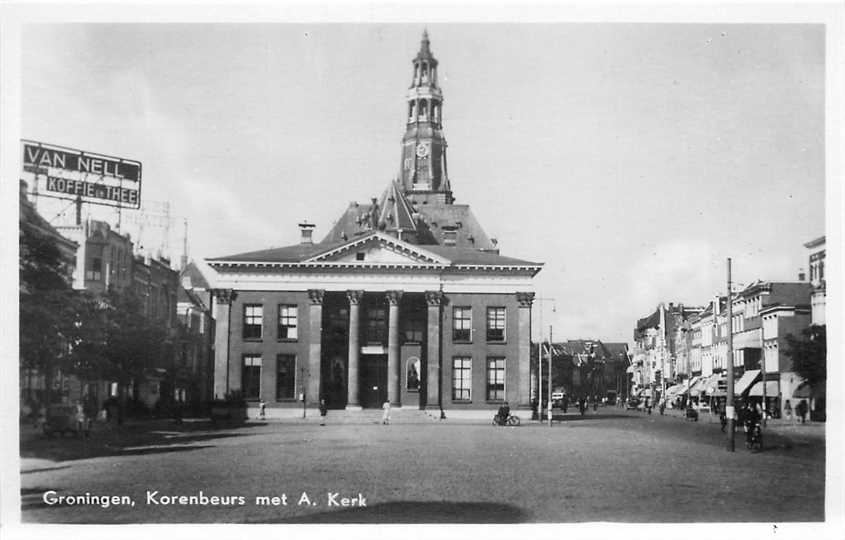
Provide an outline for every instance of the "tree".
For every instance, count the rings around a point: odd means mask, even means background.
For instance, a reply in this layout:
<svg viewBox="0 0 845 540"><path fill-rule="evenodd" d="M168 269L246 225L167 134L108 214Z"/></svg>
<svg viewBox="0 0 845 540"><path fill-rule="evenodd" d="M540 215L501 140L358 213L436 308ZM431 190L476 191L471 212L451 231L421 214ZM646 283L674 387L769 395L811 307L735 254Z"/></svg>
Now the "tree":
<svg viewBox="0 0 845 540"><path fill-rule="evenodd" d="M826 380L826 327L822 325L812 325L803 330L799 339L790 334L785 337L789 347L785 354L791 357L794 371L800 375L811 387L815 387Z"/></svg>
<svg viewBox="0 0 845 540"><path fill-rule="evenodd" d="M55 239L22 223L19 236L19 302L20 366L22 370L33 370L45 376L45 402L50 404L54 373L57 369L68 370L69 366L69 343L73 338L76 307L76 296L70 284L65 262Z"/></svg>
<svg viewBox="0 0 845 540"><path fill-rule="evenodd" d="M102 377L118 382L120 408L119 421L123 418L126 401L126 389L131 383L142 381L147 370L155 365L165 351L167 344L167 333L166 328L146 316L141 298L130 288L121 291L111 290L103 297L102 306L103 339L98 371Z"/></svg>

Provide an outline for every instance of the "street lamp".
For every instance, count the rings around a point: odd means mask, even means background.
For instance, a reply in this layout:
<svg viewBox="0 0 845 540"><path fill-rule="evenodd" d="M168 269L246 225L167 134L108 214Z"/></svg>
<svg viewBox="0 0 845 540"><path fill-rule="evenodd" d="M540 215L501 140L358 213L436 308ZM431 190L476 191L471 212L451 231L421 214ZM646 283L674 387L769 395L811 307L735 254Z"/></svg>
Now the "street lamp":
<svg viewBox="0 0 845 540"><path fill-rule="evenodd" d="M537 395L539 421L542 422L543 418L542 405L542 399L543 395L542 388L542 370L543 348L542 344L543 336L543 317L542 302L549 301L553 302L552 313L556 312L555 298L538 297L534 300L538 302L539 316L538 362L537 376L538 380ZM549 344L548 348L549 352L549 377L548 384L549 388L548 393L549 421L550 423L551 413L551 365L552 359L551 336L551 325L550 327Z"/></svg>

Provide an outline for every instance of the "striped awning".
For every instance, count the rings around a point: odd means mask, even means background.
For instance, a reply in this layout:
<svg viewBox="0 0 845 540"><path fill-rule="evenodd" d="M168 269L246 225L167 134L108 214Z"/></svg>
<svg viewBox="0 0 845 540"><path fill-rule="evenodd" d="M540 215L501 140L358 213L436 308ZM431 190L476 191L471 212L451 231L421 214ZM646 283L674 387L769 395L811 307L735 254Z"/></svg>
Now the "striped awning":
<svg viewBox="0 0 845 540"><path fill-rule="evenodd" d="M760 370L747 370L734 385L734 395L740 395L746 392L750 388L752 383L756 381L760 373Z"/></svg>
<svg viewBox="0 0 845 540"><path fill-rule="evenodd" d="M766 381L766 393L767 397L777 397L779 392L778 381ZM763 386L762 381L757 381L751 388L748 394L750 396L763 396Z"/></svg>

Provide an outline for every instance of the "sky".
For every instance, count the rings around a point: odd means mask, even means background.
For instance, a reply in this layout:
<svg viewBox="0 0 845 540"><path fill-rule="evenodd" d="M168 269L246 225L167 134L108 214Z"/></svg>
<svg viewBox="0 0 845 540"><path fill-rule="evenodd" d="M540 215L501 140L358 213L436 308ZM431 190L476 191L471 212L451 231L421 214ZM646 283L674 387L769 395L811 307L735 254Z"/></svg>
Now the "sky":
<svg viewBox="0 0 845 540"><path fill-rule="evenodd" d="M468 203L489 235L498 239L501 254L546 263L535 280L545 333L552 324L555 340L584 338L630 342L636 320L653 312L659 301L701 306L726 289L726 257L732 257L735 283L796 280L799 269L808 267L804 243L825 234L825 41L824 26L791 24L428 24L431 48L438 61L450 180L457 203ZM365 202L378 195L399 172L406 92L424 24L37 24L22 30L21 137L142 161L142 201L152 215L170 203L169 253L178 262L186 220L190 258L194 260L298 243L298 223L306 218L317 225L315 236L321 239L351 200ZM141 232L137 214L122 212L123 229L151 249L162 243L161 218L151 217ZM46 201L38 207L55 224L74 216L66 202ZM86 214L116 222L115 211L88 205Z"/></svg>

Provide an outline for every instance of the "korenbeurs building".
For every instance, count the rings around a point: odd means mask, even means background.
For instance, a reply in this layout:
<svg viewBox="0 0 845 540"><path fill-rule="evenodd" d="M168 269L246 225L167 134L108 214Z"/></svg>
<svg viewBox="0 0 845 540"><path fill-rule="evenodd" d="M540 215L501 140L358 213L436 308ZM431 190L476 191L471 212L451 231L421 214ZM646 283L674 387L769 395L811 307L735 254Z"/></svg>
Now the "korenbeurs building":
<svg viewBox="0 0 845 540"><path fill-rule="evenodd" d="M407 128L402 140L401 173L379 197L366 204L352 203L320 243L311 241L312 224L302 223L302 242L296 245L209 259L208 263L216 272L216 320L214 392L218 398L239 389L247 400L262 400L270 407L298 407L303 397L310 406L324 398L332 408L380 407L384 401L407 408L495 408L506 399L513 406L529 406L530 388L529 352L533 279L543 265L500 255L495 241L486 234L467 205L454 203L446 157L447 145L442 131L443 95L438 83L438 63L431 53L428 37L424 32L420 50L413 60L413 81L407 95Z"/></svg>

